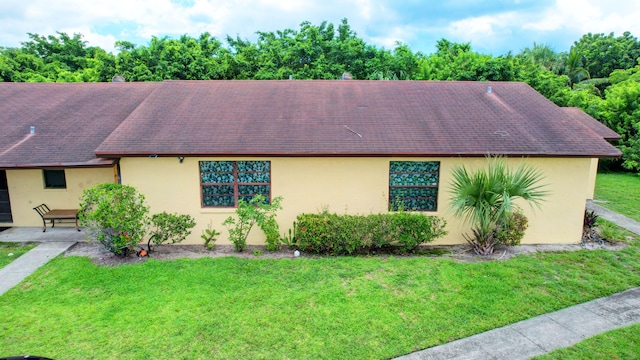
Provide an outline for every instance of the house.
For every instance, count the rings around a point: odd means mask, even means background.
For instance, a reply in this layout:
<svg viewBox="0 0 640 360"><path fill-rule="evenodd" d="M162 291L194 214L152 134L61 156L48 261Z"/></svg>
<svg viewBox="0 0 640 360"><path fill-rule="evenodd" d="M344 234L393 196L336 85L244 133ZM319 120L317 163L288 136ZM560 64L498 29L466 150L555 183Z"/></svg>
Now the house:
<svg viewBox="0 0 640 360"><path fill-rule="evenodd" d="M94 152L97 146L156 88L157 84L105 83L79 83L57 84L29 83L0 83L0 226L42 226L42 220L32 208L44 202L51 208L77 208L79 198L83 190L100 183L117 181L116 159L97 158Z"/></svg>
<svg viewBox="0 0 640 360"><path fill-rule="evenodd" d="M200 243L199 234L210 224L223 234L218 243L228 242L222 223L233 212L238 200L256 194L284 197L278 220L282 231L289 229L298 214L323 211L363 214L385 212L399 201L418 211L447 218L449 234L437 243L452 244L464 242L461 234L470 228L453 217L447 203L452 168L462 164L473 169L486 165L485 154L506 155L511 166L526 162L542 171L550 194L539 210L523 206L530 223L522 243L575 243L580 241L585 200L593 196L598 159L622 155L610 142L620 136L578 109L558 107L524 83L492 82L346 81L167 81L159 83L36 84L0 83L0 128L3 134L0 144L0 176L6 172L12 222L0 220L0 226L37 226L40 218L30 209L42 201L57 207L75 207L82 190L102 181L118 181L135 187L145 195L153 213L164 211L191 214L198 224L186 242ZM63 175L67 181L65 189L47 188ZM264 235L254 230L248 242L261 244ZM29 134L30 126L35 126L35 134Z"/></svg>

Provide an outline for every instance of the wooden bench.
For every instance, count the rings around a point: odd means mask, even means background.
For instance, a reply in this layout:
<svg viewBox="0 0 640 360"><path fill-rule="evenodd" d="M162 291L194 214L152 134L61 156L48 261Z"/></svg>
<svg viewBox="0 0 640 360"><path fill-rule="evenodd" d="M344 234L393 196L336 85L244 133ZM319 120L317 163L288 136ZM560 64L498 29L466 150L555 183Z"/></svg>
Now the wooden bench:
<svg viewBox="0 0 640 360"><path fill-rule="evenodd" d="M56 209L50 210L46 204L42 204L38 206L33 208L41 217L43 222L43 232L47 231L46 230L46 221L49 220L51 221L51 227L55 227L55 221L58 220L59 222L66 221L75 221L75 230L80 231L78 224L78 209Z"/></svg>

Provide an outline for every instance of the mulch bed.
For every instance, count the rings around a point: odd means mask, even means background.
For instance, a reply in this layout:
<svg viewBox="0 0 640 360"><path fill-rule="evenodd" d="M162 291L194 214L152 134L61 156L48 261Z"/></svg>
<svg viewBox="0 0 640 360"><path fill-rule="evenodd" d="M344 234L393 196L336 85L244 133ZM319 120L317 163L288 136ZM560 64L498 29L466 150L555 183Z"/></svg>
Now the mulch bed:
<svg viewBox="0 0 640 360"><path fill-rule="evenodd" d="M90 258L93 263L102 266L115 266L129 264L137 264L153 259L163 261L183 258L194 259L208 257L213 258L230 256L247 259L295 259L294 250L286 247L276 251L270 252L265 250L264 246L248 245L243 252L236 252L231 245L215 245L214 250L206 250L203 245L162 245L154 247L150 256L140 257L134 254L127 257L117 256L105 250L100 244L94 243L80 242L66 252L64 256L85 256ZM397 258L408 257L441 257L460 262L477 262L506 260L520 254L528 254L551 251L572 251L585 249L592 250L600 249L613 250L620 250L627 246L624 242L612 243L604 241L584 242L580 244L548 245L523 245L511 247L498 246L491 256L479 256L473 253L470 247L466 245L432 246L422 246L417 254L403 255L392 254ZM302 257L311 258L324 256L301 253ZM370 254L361 256L390 256L391 254Z"/></svg>

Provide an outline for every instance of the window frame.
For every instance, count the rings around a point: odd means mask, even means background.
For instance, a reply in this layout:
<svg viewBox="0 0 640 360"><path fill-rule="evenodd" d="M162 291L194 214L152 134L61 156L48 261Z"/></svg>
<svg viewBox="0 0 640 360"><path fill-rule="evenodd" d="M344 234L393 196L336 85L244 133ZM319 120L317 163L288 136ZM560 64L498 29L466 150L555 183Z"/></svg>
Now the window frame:
<svg viewBox="0 0 640 360"><path fill-rule="evenodd" d="M398 189L435 189L435 195L433 199L435 204L433 209L415 209L407 208L403 210L409 211L430 212L438 212L441 165L441 161L418 161L414 160L402 161L395 160L389 162L389 170L388 172L389 176L388 183L388 207L389 211L398 211L397 206L392 198L392 188ZM392 163L430 163L437 164L437 171L435 174L436 182L435 184L417 185L392 185L392 174L406 174L410 175L415 174L434 174L434 172L392 172Z"/></svg>
<svg viewBox="0 0 640 360"><path fill-rule="evenodd" d="M42 169L43 179L43 183L44 189L67 189L66 174L65 169ZM60 172L62 175L62 183L54 183L50 180L54 179L58 180ZM57 176L52 176L54 172L58 174Z"/></svg>
<svg viewBox="0 0 640 360"><path fill-rule="evenodd" d="M271 203L272 195L271 160L202 160L197 163L199 167L201 207L207 209L230 209L238 207L238 203L241 197L260 195L266 196L268 205ZM224 162L233 163L233 169L232 174L233 178L233 182L203 182L203 173L202 164L205 163L226 163ZM205 205L205 197L213 195L206 195L203 189L207 186L233 186L233 194L234 204L233 206L221 205ZM238 163L242 162L259 163L268 163L268 172L251 172L257 174L268 174L268 182L241 182L239 178ZM264 186L268 187L268 194L262 193L244 194L240 194L240 186ZM222 193L220 197L225 196Z"/></svg>

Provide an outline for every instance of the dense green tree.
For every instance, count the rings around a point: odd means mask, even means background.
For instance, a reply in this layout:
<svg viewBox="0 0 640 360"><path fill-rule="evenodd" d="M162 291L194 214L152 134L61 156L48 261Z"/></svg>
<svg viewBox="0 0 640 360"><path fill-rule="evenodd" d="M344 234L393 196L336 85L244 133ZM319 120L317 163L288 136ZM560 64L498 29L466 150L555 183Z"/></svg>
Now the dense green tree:
<svg viewBox="0 0 640 360"><path fill-rule="evenodd" d="M445 39L442 39L437 42L437 52L431 55L424 57L419 60L417 79L426 80L456 80L479 81L513 81L517 79L519 75L518 63L515 58L509 54L504 56L496 57L489 55L478 54L472 50L469 43L453 43Z"/></svg>
<svg viewBox="0 0 640 360"><path fill-rule="evenodd" d="M122 41L115 44L119 51L116 61L116 67L117 73L125 77L126 81L161 81L167 79L183 80L206 79L225 79L225 68L222 64L228 51L222 48L222 43L208 33L204 33L197 39L184 35L177 39L152 37L148 46L136 46L129 42Z"/></svg>
<svg viewBox="0 0 640 360"><path fill-rule="evenodd" d="M32 54L28 53L21 49L15 48L0 48L0 80L8 82L17 82L38 81L39 77L46 81L46 79L40 73L44 71L45 64L44 60Z"/></svg>
<svg viewBox="0 0 640 360"><path fill-rule="evenodd" d="M22 43L22 48L0 48L0 75L3 81L34 81L83 82L109 81L114 73L115 56L98 47L88 47L80 34L74 34L72 37L63 32L58 32L57 35L41 36L37 34L28 34L31 40Z"/></svg>
<svg viewBox="0 0 640 360"><path fill-rule="evenodd" d="M572 50L576 51L583 60L582 66L590 76L592 78L607 78L614 70L621 69L630 69L637 65L640 57L640 42L627 31L621 36L615 37L613 32L607 35L603 33L595 34L589 33L584 35L572 45Z"/></svg>
<svg viewBox="0 0 640 360"><path fill-rule="evenodd" d="M595 117L622 136L618 146L623 153L621 164L625 169L640 172L640 66L636 66L635 68L618 73L614 72L613 78L617 81L605 90L605 99L601 104L599 114Z"/></svg>
<svg viewBox="0 0 640 360"><path fill-rule="evenodd" d="M288 29L274 32L259 32L256 45L244 40L228 38L228 42L232 51L236 57L241 53L243 62L238 61L234 64L237 68L246 69L242 78L270 79L286 79L290 77L297 79L338 79L342 73L348 72L356 79L377 78L381 73L394 78L411 78L417 67L416 55L406 45L398 43L393 51L377 48L367 44L352 31L346 19L343 19L337 30L332 23L323 22L317 26L307 22L302 23L299 30ZM256 68L245 66L252 65Z"/></svg>
<svg viewBox="0 0 640 360"><path fill-rule="evenodd" d="M559 67L559 63L561 59L561 54L557 54L548 44L541 44L534 42L533 46L525 48L519 55L523 60L530 62L534 65L538 65L544 68L544 69L552 71L556 73L560 71Z"/></svg>
<svg viewBox="0 0 640 360"><path fill-rule="evenodd" d="M585 65L587 61L586 57L582 54L578 48L572 47L567 55L564 60L564 66L563 73L569 78L571 86L578 83L591 78L591 76Z"/></svg>

